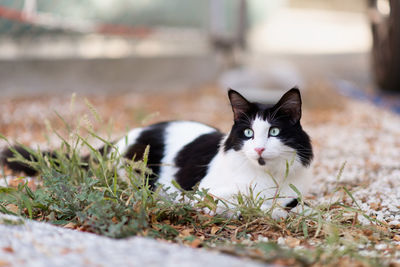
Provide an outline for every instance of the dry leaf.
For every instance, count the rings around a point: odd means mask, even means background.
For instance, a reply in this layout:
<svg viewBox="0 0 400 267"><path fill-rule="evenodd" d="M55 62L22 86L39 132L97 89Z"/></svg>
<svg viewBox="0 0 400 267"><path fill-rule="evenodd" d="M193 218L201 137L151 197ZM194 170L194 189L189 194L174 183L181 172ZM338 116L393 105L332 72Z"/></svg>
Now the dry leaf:
<svg viewBox="0 0 400 267"><path fill-rule="evenodd" d="M363 231L364 235L369 236L371 236L373 233L373 231L369 229L364 229Z"/></svg>
<svg viewBox="0 0 400 267"><path fill-rule="evenodd" d="M76 224L72 222L70 222L62 227L70 229L75 229L76 228Z"/></svg>
<svg viewBox="0 0 400 267"><path fill-rule="evenodd" d="M371 203L368 205L372 208L370 209L377 210L378 210L380 206L378 203Z"/></svg>
<svg viewBox="0 0 400 267"><path fill-rule="evenodd" d="M86 229L85 226L80 226L75 229L76 230L83 232L86 232L87 227Z"/></svg>
<svg viewBox="0 0 400 267"><path fill-rule="evenodd" d="M292 266L296 263L296 259L278 259L274 261L273 260L274 265L281 266Z"/></svg>
<svg viewBox="0 0 400 267"><path fill-rule="evenodd" d="M14 204L8 204L6 207L8 211L15 213L18 213L19 209L18 206L17 206Z"/></svg>
<svg viewBox="0 0 400 267"><path fill-rule="evenodd" d="M152 225L153 224L157 224L157 218L155 214L151 214L151 218L150 216L151 220Z"/></svg>
<svg viewBox="0 0 400 267"><path fill-rule="evenodd" d="M211 230L211 234L214 235L215 235L215 233L221 228L217 226L212 226Z"/></svg>
<svg viewBox="0 0 400 267"><path fill-rule="evenodd" d="M202 242L200 239L197 239L193 240L190 244L190 245L192 248L196 248L200 246Z"/></svg>
<svg viewBox="0 0 400 267"><path fill-rule="evenodd" d="M12 266L11 263L0 259L0 267L5 267Z"/></svg>
<svg viewBox="0 0 400 267"><path fill-rule="evenodd" d="M193 231L193 229L188 228L183 230L180 232L180 234L183 238L184 237L190 236Z"/></svg>
<svg viewBox="0 0 400 267"><path fill-rule="evenodd" d="M300 240L296 238L292 237L288 236L290 237L287 237L285 241L286 245L290 247L291 248L293 248L299 245L300 245Z"/></svg>
<svg viewBox="0 0 400 267"><path fill-rule="evenodd" d="M256 249L252 252L254 252L254 254L260 257L264 256L265 254L262 250L258 249Z"/></svg>

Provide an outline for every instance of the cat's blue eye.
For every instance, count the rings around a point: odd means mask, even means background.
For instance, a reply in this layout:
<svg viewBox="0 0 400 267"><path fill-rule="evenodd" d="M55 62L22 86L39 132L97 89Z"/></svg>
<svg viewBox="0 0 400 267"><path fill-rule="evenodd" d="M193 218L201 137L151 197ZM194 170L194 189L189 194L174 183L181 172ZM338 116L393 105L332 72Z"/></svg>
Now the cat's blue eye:
<svg viewBox="0 0 400 267"><path fill-rule="evenodd" d="M270 127L269 134L269 135L274 137L279 135L280 131L280 129L276 127L272 127L271 129Z"/></svg>
<svg viewBox="0 0 400 267"><path fill-rule="evenodd" d="M250 138L252 138L254 134L253 130L248 128L244 130L244 133L245 137Z"/></svg>

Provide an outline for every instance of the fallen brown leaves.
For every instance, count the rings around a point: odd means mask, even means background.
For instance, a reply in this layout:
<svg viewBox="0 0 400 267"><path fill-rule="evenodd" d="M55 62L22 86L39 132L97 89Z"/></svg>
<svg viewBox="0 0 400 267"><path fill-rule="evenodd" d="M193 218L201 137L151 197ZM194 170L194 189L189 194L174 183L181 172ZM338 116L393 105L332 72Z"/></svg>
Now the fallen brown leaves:
<svg viewBox="0 0 400 267"><path fill-rule="evenodd" d="M288 236L285 240L286 245L291 248L294 248L300 245L301 242L300 239L295 238L290 236Z"/></svg>
<svg viewBox="0 0 400 267"><path fill-rule="evenodd" d="M70 222L63 226L65 228L72 229L76 229L77 228L77 224L73 223L74 222Z"/></svg>

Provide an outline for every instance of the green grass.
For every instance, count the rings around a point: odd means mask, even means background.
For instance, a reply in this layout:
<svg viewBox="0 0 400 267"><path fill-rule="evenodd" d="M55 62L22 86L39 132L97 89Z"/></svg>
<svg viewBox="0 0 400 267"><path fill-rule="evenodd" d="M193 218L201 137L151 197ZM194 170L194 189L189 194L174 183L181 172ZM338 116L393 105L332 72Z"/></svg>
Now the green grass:
<svg viewBox="0 0 400 267"><path fill-rule="evenodd" d="M203 212L204 208L215 211L218 201L204 190L170 194L161 186L152 192L148 184L148 178L151 171L146 167L148 150L142 160L124 160L116 152L108 156L101 154L91 146L88 137L83 138L78 131L65 123L71 137L67 140L61 137L62 145L56 152L58 156L54 159L44 156L38 150L30 150L36 159L35 162L26 161L16 152L15 160L25 161L41 173L37 178L37 187L33 188L23 177L17 186L0 187L0 212L51 223L114 238L123 238L135 235L169 240L194 247L202 247L219 250L226 253L267 262L304 266L339 265L355 263L367 266L386 266L395 258L395 247L389 242L394 233L389 227L364 213L349 189L340 184L340 177L344 170L345 164L339 170L337 187L334 193L339 200L322 205L312 206L312 214L307 213L293 214L283 221L271 220L271 210L265 211L260 208L264 200L253 194L249 196L239 195L238 202L232 213L240 212L241 218L227 218L219 215L211 216ZM117 167L121 161L125 161L123 167L127 176L125 180L119 177ZM82 149L89 151L92 159L88 162L82 162L80 153ZM373 247L378 243L388 243L388 248L385 255ZM362 226L357 218L362 215L372 223L368 226ZM100 140L107 146L113 145L88 130L89 136ZM300 203L304 204L303 198L296 188L291 188L298 193ZM369 256L362 255L366 251L370 251ZM7 223L4 219L1 223Z"/></svg>

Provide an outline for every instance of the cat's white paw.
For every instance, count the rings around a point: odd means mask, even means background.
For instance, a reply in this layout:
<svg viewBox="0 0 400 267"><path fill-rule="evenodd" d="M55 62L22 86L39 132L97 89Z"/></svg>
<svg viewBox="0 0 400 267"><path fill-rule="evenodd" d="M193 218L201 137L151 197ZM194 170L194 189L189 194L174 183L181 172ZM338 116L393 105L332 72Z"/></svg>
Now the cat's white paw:
<svg viewBox="0 0 400 267"><path fill-rule="evenodd" d="M207 214L212 215L210 216L220 215L227 218L236 218L236 219L240 217L240 213L239 211L235 211L232 207L228 207L220 205L219 204L215 210L211 210L208 208L202 208L201 210Z"/></svg>
<svg viewBox="0 0 400 267"><path fill-rule="evenodd" d="M300 205L297 205L297 206L291 209L290 212L292 212L296 214L300 214L304 216L309 216L317 213L317 211L310 207L306 205L304 207Z"/></svg>
<svg viewBox="0 0 400 267"><path fill-rule="evenodd" d="M218 206L215 212L215 213L223 216L227 218L233 218L238 219L240 217L240 213L239 211L235 211L232 207Z"/></svg>
<svg viewBox="0 0 400 267"><path fill-rule="evenodd" d="M283 220L287 218L288 214L288 213L285 209L281 208L278 206L272 207L270 203L264 203L261 208L262 210L267 212L271 212L271 215L272 219L277 220Z"/></svg>
<svg viewBox="0 0 400 267"><path fill-rule="evenodd" d="M289 213L285 210L281 208L277 207L273 209L271 215L272 219L279 221L277 220L283 220L287 218L288 214Z"/></svg>

